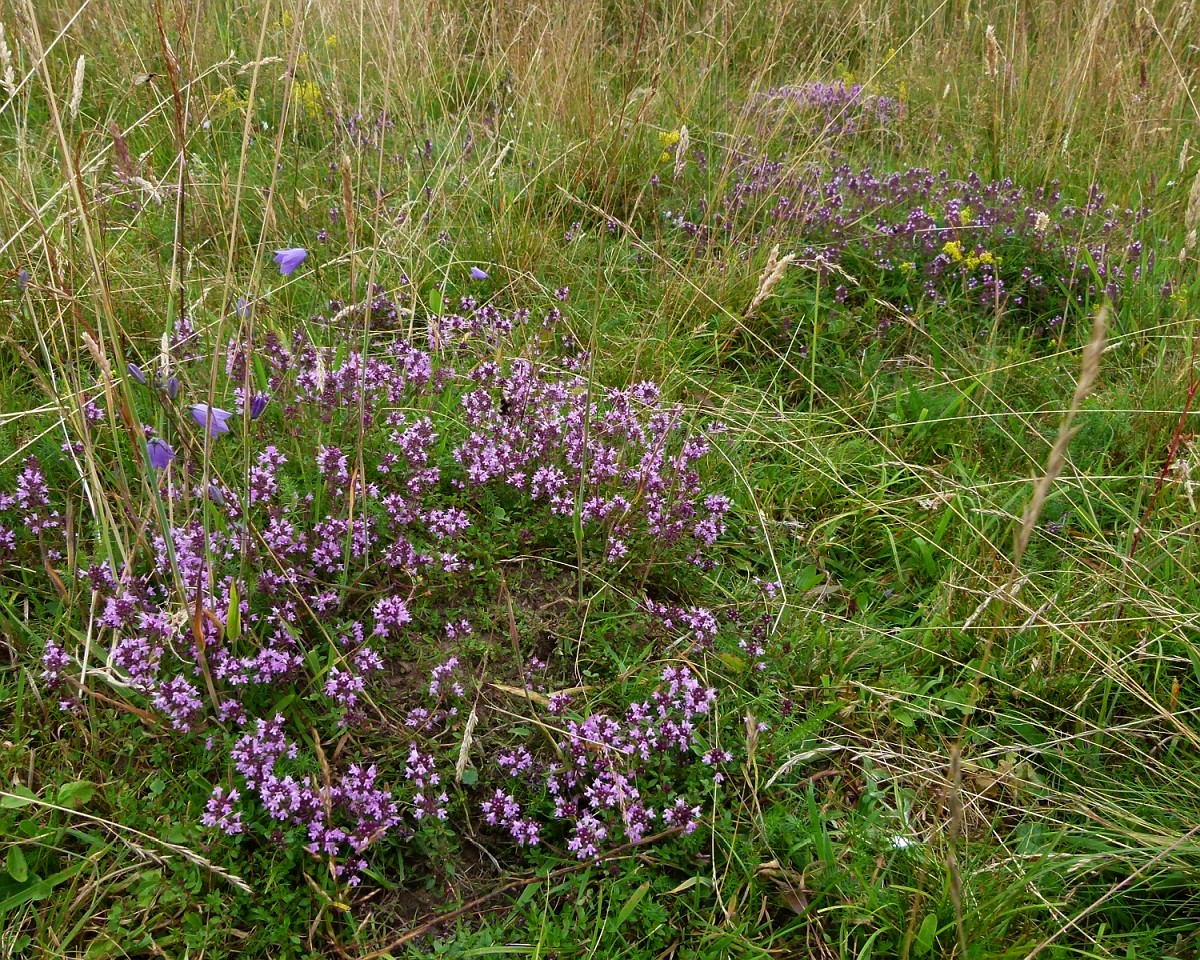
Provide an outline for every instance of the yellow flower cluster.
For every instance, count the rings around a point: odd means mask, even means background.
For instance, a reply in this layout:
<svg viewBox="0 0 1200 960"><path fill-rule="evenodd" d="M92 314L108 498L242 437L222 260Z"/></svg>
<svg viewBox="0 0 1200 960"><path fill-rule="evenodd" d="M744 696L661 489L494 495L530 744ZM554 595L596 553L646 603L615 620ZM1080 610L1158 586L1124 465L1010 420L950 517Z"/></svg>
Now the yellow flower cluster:
<svg viewBox="0 0 1200 960"><path fill-rule="evenodd" d="M670 147L679 143L681 139L681 130L677 129L670 131L660 131L658 134L658 140L663 149L659 159L659 163L666 163L671 161L672 157L669 151Z"/></svg>
<svg viewBox="0 0 1200 960"><path fill-rule="evenodd" d="M212 113L239 112L246 113L250 105L248 97L243 97L235 86L227 86L213 98L212 107Z"/></svg>
<svg viewBox="0 0 1200 960"><path fill-rule="evenodd" d="M306 118L311 119L320 116L322 109L322 101L320 87L315 81L297 82L292 90L295 99Z"/></svg>
<svg viewBox="0 0 1200 960"><path fill-rule="evenodd" d="M1002 261L987 250L979 253L964 254L961 241L955 240L946 243L943 247L943 252L956 264L962 264L969 270L974 270L983 265L999 265Z"/></svg>

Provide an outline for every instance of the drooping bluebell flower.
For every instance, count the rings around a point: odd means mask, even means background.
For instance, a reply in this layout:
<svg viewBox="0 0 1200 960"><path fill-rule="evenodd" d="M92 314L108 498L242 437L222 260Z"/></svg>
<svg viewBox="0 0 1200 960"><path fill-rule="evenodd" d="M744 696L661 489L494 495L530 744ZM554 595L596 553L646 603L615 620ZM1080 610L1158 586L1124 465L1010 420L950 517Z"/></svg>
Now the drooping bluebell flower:
<svg viewBox="0 0 1200 960"><path fill-rule="evenodd" d="M203 404L191 404L190 409L192 417L200 426L208 431L211 437L215 439L221 434L229 431L228 421L232 418L233 414L229 411Z"/></svg>
<svg viewBox="0 0 1200 960"><path fill-rule="evenodd" d="M249 310L250 304L247 296L242 296L235 302L235 314L240 319L244 319L249 316Z"/></svg>
<svg viewBox="0 0 1200 960"><path fill-rule="evenodd" d="M130 362L127 366L128 373L136 382L143 386L147 386L147 379L143 371L137 364Z"/></svg>
<svg viewBox="0 0 1200 960"><path fill-rule="evenodd" d="M476 266L473 266L470 271L471 278L475 280L484 280L488 279L488 273Z"/></svg>
<svg viewBox="0 0 1200 960"><path fill-rule="evenodd" d="M177 377L171 375L166 382L165 388L168 398L172 401L177 399L180 387L180 383Z"/></svg>
<svg viewBox="0 0 1200 960"><path fill-rule="evenodd" d="M249 415L251 420L257 420L265 410L270 398L265 394L258 393L254 395L249 404Z"/></svg>
<svg viewBox="0 0 1200 960"><path fill-rule="evenodd" d="M170 445L159 437L154 437L147 441L147 451L150 463L153 468L160 470L165 470L176 455Z"/></svg>
<svg viewBox="0 0 1200 960"><path fill-rule="evenodd" d="M300 247L277 250L274 257L274 262L279 265L281 275L288 276L304 262L308 254L307 249Z"/></svg>
<svg viewBox="0 0 1200 960"><path fill-rule="evenodd" d="M23 292L27 287L31 279L31 275L29 271L25 269L21 269L18 273L17 277L18 289Z"/></svg>

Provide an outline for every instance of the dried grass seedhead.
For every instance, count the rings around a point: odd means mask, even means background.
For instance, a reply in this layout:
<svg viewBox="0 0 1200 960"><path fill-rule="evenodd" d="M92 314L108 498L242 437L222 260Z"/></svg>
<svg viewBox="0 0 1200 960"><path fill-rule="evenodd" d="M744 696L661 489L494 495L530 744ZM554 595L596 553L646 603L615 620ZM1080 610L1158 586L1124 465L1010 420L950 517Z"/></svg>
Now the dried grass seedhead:
<svg viewBox="0 0 1200 960"><path fill-rule="evenodd" d="M1188 255L1196 246L1198 229L1200 229L1200 172L1199 170L1193 180L1189 196L1189 200L1184 217L1184 226L1186 234L1182 255Z"/></svg>
<svg viewBox="0 0 1200 960"><path fill-rule="evenodd" d="M994 25L989 24L986 29L984 59L984 74L990 78L997 77L1005 60L1002 49L996 37Z"/></svg>
<svg viewBox="0 0 1200 960"><path fill-rule="evenodd" d="M111 380L112 376L112 369L111 364L99 343L93 337L89 332L84 331L81 336L88 351L100 369L106 380Z"/></svg>
<svg viewBox="0 0 1200 960"><path fill-rule="evenodd" d="M114 165L118 178L123 181L127 181L136 174L133 162L126 139L115 122L110 122L109 129L113 144Z"/></svg>
<svg viewBox="0 0 1200 960"><path fill-rule="evenodd" d="M677 180L683 171L687 161L687 152L689 145L689 132L687 126L683 125L680 129L678 142L676 146L675 158L673 174L673 179Z"/></svg>
<svg viewBox="0 0 1200 960"><path fill-rule="evenodd" d="M71 120L77 119L82 100L86 60L82 54L77 61L74 74L71 97L68 109L68 113Z"/></svg>
<svg viewBox="0 0 1200 960"><path fill-rule="evenodd" d="M16 77L12 52L8 44L4 26L0 22L0 83L9 97L15 97L17 93Z"/></svg>
<svg viewBox="0 0 1200 960"><path fill-rule="evenodd" d="M771 290L782 278L787 267L796 259L795 255L790 253L781 258L779 256L780 245L776 244L771 251L764 271L760 278L758 289L744 315L747 319L753 316L770 294Z"/></svg>

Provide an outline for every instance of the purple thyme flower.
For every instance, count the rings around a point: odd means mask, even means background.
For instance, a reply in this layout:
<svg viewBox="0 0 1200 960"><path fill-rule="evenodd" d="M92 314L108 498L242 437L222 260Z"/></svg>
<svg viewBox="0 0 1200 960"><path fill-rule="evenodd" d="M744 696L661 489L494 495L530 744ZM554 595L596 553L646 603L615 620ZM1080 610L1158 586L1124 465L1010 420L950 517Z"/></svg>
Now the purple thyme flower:
<svg viewBox="0 0 1200 960"><path fill-rule="evenodd" d="M206 806L206 811L200 820L204 826L217 828L229 835L234 835L242 833L241 812L234 811L234 806L240 798L239 790L231 789L227 794L223 788L218 786L214 790Z"/></svg>
<svg viewBox="0 0 1200 960"><path fill-rule="evenodd" d="M663 823L670 827L681 827L683 834L690 834L697 828L700 811L700 806L689 807L685 799L681 797L676 799L674 805L665 809L661 818Z"/></svg>
<svg viewBox="0 0 1200 960"><path fill-rule="evenodd" d="M176 455L170 445L160 438L154 437L147 441L147 450L150 463L154 469L165 470Z"/></svg>
<svg viewBox="0 0 1200 960"><path fill-rule="evenodd" d="M274 262L278 264L281 275L288 276L303 263L308 254L307 249L300 247L277 250L274 257Z"/></svg>
<svg viewBox="0 0 1200 960"><path fill-rule="evenodd" d="M127 366L128 373L136 382L143 386L147 386L147 379L143 371L137 364L130 362Z"/></svg>
<svg viewBox="0 0 1200 960"><path fill-rule="evenodd" d="M405 603L398 597L386 597L376 602L373 610L376 620L375 635L382 636L386 638L392 636L404 624L410 622L412 618Z"/></svg>
<svg viewBox="0 0 1200 960"><path fill-rule="evenodd" d="M484 280L488 279L488 273L478 267L473 266L470 271L471 278L475 280Z"/></svg>
<svg viewBox="0 0 1200 960"><path fill-rule="evenodd" d="M221 434L229 431L228 421L233 416L231 412L204 404L191 404L190 409L192 417L200 426L208 431L214 440Z"/></svg>
<svg viewBox="0 0 1200 960"><path fill-rule="evenodd" d="M45 646L42 661L44 669L41 677L47 689L54 690L61 686L62 680L60 675L70 667L71 659L54 640L48 640Z"/></svg>

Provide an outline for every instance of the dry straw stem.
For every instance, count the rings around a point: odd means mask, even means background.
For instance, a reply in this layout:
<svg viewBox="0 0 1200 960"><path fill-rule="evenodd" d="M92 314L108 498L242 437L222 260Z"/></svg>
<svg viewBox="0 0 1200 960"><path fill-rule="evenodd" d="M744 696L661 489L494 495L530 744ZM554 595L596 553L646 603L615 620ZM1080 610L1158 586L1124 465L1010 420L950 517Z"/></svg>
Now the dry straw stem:
<svg viewBox="0 0 1200 960"><path fill-rule="evenodd" d="M1021 562L1052 486L1065 465L1068 446L1076 431L1072 423L1096 382L1106 341L1109 304L1105 303L1095 313L1092 335L1083 351L1080 375L1068 410L1060 423L1058 435L1047 459L1045 471L1035 484L1033 493L1024 510L1022 525L1016 534L1010 574L998 595L1005 605L1015 600ZM987 677L997 631L991 630L988 635L971 690L968 710L964 712L955 749L960 749L977 702L982 682Z"/></svg>
<svg viewBox="0 0 1200 960"><path fill-rule="evenodd" d="M1095 314L1092 335L1083 352L1080 377L1075 388L1070 407L1060 424L1057 438L1048 458L1044 474L1037 480L1032 497L1025 508L1022 525L1016 536L1013 560L1013 578L1019 568L1033 531L1052 486L1065 465L1067 448L1077 429L1073 427L1073 422L1083 403L1090 394L1098 375L1105 346L1109 307L1106 302Z"/></svg>
<svg viewBox="0 0 1200 960"><path fill-rule="evenodd" d="M1178 837L1114 886L1102 896L1088 905L1062 927L1041 942L1025 956L1025 960L1033 960L1058 939L1073 929L1080 930L1080 923L1087 916L1093 913L1106 902L1114 897L1146 875L1151 868L1193 838L1200 830L1200 825L1196 825Z"/></svg>
<svg viewBox="0 0 1200 960"><path fill-rule="evenodd" d="M65 814L70 817L82 819L99 824L123 840L133 848L138 846L125 835L131 835L151 844L159 846L205 869L214 875L223 879L247 894L253 894L253 890L243 879L185 846L167 841L117 822L46 801L38 797L14 793L0 789L0 798L6 799L13 807L28 805Z"/></svg>

